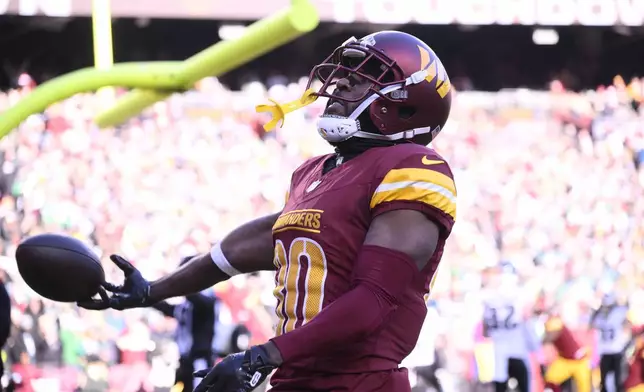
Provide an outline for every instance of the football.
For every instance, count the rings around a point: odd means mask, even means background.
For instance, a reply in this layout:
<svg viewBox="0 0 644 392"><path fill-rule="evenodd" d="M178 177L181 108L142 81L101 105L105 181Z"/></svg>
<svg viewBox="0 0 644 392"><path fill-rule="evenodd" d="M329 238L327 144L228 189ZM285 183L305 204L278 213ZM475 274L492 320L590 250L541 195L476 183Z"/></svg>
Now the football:
<svg viewBox="0 0 644 392"><path fill-rule="evenodd" d="M61 302L74 302L88 299L96 294L105 278L103 269L98 256L84 243L72 237L54 234L43 234L30 237L21 242L16 251L16 257L19 273L27 284L38 294L48 299Z"/></svg>

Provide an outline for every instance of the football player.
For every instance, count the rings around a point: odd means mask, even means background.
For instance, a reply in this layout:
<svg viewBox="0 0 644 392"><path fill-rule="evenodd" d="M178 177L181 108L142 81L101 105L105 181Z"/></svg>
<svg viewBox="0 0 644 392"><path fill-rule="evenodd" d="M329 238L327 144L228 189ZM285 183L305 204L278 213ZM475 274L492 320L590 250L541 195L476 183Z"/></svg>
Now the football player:
<svg viewBox="0 0 644 392"><path fill-rule="evenodd" d="M613 379L614 391L620 391L622 383L622 366L624 358L624 351L626 346L630 339L629 332L631 328L628 318L628 307L623 305L619 305L614 294L610 293L603 294L601 305L592 315L589 323L591 328L595 329L598 334L598 340L597 347L600 357L601 392L607 392L607 375L613 373Z"/></svg>
<svg viewBox="0 0 644 392"><path fill-rule="evenodd" d="M411 391L406 369L398 366L414 347L427 311L424 300L456 217L456 189L448 162L427 145L437 136L447 121L451 104L451 85L443 64L429 46L410 34L385 30L360 39L350 38L311 71L308 90L300 100L271 108L279 120L283 114L309 104L319 97L329 98L326 109L318 121L318 133L335 147L335 153L306 160L293 174L285 205L281 212L246 223L230 233L208 253L194 258L190 263L160 280L148 283L126 259L115 255L110 258L125 272L125 283L118 287L108 283L104 287L115 293L110 299L86 301L81 306L100 309L146 307L162 299L194 293L237 274L263 270L275 270L278 324L275 337L266 343L229 356L200 376L205 377L195 391L251 391L277 369L271 379L274 391ZM319 91L309 88L320 81Z"/></svg>
<svg viewBox="0 0 644 392"><path fill-rule="evenodd" d="M483 293L483 334L491 340L494 354L494 370L493 379L495 391L504 392L508 390L508 382L511 377L517 381L517 390L521 392L531 392L531 354L541 352L541 343L532 322L523 317L524 305L517 277L512 271L504 270L492 277L488 287Z"/></svg>
<svg viewBox="0 0 644 392"><path fill-rule="evenodd" d="M628 373L624 385L625 392L644 392L644 337L642 337L642 333L644 333L644 327L640 326L632 329L633 338L631 347L632 351L631 355L628 355Z"/></svg>
<svg viewBox="0 0 644 392"><path fill-rule="evenodd" d="M547 369L544 377L546 384L545 389L554 392L560 392L560 388L567 380L571 379L575 385L576 392L591 392L592 388L591 383L591 368L588 350L577 341L570 330L564 323L561 317L554 315L550 315L545 324L545 330L544 343L552 344L556 350L557 356Z"/></svg>
<svg viewBox="0 0 644 392"><path fill-rule="evenodd" d="M202 292L186 296L184 300L175 304L163 300L151 306L167 317L177 319L177 328L175 334L175 341L179 350L179 365L175 377L175 385L182 384L185 391L192 391L194 386L193 373L209 367L213 362L215 355L213 351L214 342L219 338L221 325L218 321L222 305L211 289ZM184 265L195 256L183 258L178 266Z"/></svg>

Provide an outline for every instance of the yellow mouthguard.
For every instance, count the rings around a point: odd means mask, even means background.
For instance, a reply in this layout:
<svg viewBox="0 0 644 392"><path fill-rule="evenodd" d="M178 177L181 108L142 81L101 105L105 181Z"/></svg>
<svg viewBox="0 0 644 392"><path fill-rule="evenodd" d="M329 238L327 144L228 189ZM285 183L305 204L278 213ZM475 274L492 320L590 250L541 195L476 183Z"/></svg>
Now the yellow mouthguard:
<svg viewBox="0 0 644 392"><path fill-rule="evenodd" d="M272 115L272 120L263 126L267 132L275 128L281 120L280 128L283 127L285 115L310 104L316 101L318 97L314 93L314 89L308 89L301 97L293 101L287 103L281 104L278 103L272 99L269 99L274 105L260 105L256 106L256 112L270 112Z"/></svg>

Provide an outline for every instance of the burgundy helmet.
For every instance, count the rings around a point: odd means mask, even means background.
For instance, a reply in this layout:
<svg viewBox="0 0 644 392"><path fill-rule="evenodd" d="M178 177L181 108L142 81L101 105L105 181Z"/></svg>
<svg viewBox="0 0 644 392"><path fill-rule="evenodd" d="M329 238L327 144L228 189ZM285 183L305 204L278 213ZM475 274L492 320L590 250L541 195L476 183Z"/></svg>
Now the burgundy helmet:
<svg viewBox="0 0 644 392"><path fill-rule="evenodd" d="M445 125L450 112L452 96L451 83L443 65L432 49L421 40L409 34L396 31L381 31L367 36L361 39L351 38L311 71L308 88L318 79L323 85L314 95L328 98L333 102L360 104L349 117L323 115L318 122L319 133L330 142L340 142L352 137L399 141L405 140L424 145L432 141ZM350 79L352 75L368 80L370 86L361 96L348 98L337 95L335 85L340 78ZM364 113L368 115L376 129L361 129L359 117Z"/></svg>

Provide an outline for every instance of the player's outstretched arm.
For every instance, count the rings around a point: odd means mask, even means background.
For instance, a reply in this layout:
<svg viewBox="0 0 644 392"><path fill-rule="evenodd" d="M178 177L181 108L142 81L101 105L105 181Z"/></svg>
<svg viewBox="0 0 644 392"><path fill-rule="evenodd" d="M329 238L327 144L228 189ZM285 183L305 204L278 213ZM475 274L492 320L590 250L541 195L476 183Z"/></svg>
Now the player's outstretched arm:
<svg viewBox="0 0 644 392"><path fill-rule="evenodd" d="M253 220L237 228L230 233L208 253L197 256L181 268L163 278L151 283L150 296L154 301L174 297L183 296L199 292L236 274L253 272L274 269L272 228L280 213Z"/></svg>
<svg viewBox="0 0 644 392"><path fill-rule="evenodd" d="M195 257L177 270L154 282L148 282L130 262L119 256L113 255L109 258L125 273L125 283L119 286L104 282L104 288L116 294L108 298L96 299L80 302L79 306L95 310L111 308L122 310L127 308L146 307L165 299L197 293L236 274L274 269L273 258L272 227L280 214L272 214L249 222L235 229L209 252Z"/></svg>

